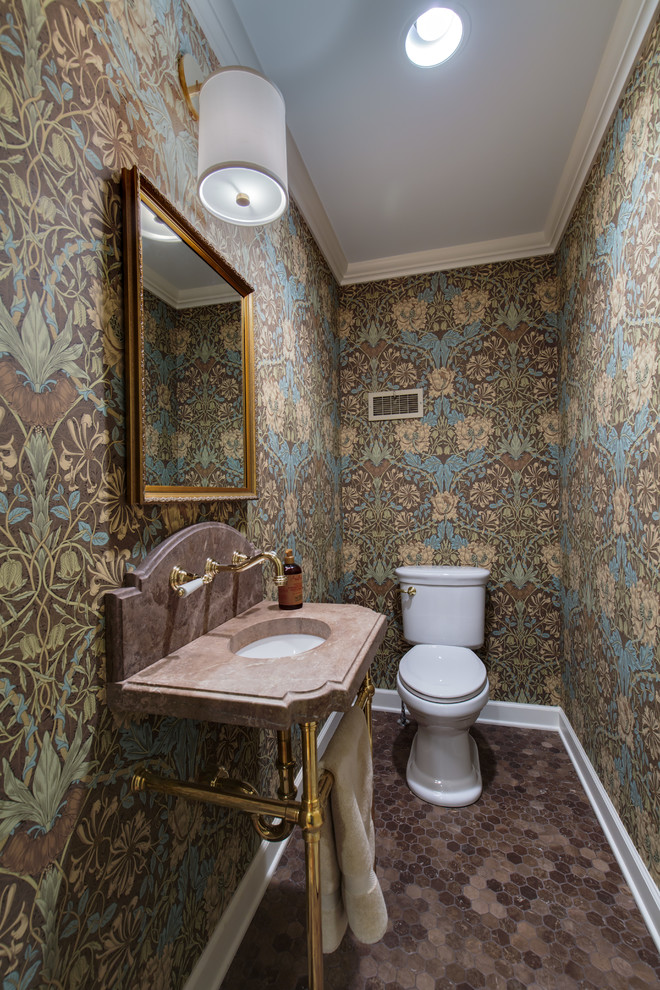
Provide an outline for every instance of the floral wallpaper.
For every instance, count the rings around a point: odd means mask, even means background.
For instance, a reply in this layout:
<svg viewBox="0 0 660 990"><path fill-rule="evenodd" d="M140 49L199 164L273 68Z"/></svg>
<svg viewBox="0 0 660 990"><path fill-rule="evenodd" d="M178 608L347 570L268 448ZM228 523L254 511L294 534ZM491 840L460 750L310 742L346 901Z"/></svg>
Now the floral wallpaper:
<svg viewBox="0 0 660 990"><path fill-rule="evenodd" d="M169 775L193 778L222 764L263 790L274 789L272 733L156 717L117 718L105 702L103 595L168 534L202 519L219 519L240 528L255 544L281 551L291 545L305 568L306 595L321 600L334 597L340 584L341 537L339 493L337 287L295 206L272 227L239 230L211 220L195 198L196 129L181 99L177 76L178 52L191 51L202 66L214 67L204 38L182 0L18 1L4 7L0 30L0 472L0 758L0 972L5 990L41 987L167 990L182 987L254 854L257 842L245 816L149 794L131 795L130 778L138 762ZM254 288L259 499L254 502L128 506L125 500L125 456L120 168L135 164L205 235Z"/></svg>
<svg viewBox="0 0 660 990"><path fill-rule="evenodd" d="M224 303L177 310L145 288L144 299L145 401L147 410L145 472L148 485L188 485L210 487L243 487L245 483L245 464L243 444L242 341L241 303Z"/></svg>
<svg viewBox="0 0 660 990"><path fill-rule="evenodd" d="M402 638L400 598L394 568L404 564L459 564L489 567L487 641L482 652L496 699L557 705L560 696L559 619L558 452L556 290L554 259L535 259L347 287L341 294L341 353L344 550L349 598L389 614L388 639L378 658L377 683L395 689L398 661L407 647ZM419 387L423 388L423 418L368 422L367 392Z"/></svg>
<svg viewBox="0 0 660 990"><path fill-rule="evenodd" d="M567 714L632 838L656 881L660 880L660 578L660 280L660 30L657 22L604 142L557 257L561 291L561 464L562 604L564 631L564 703Z"/></svg>
<svg viewBox="0 0 660 990"><path fill-rule="evenodd" d="M169 533L209 517L233 524L258 545L279 550L291 545L304 570L305 596L313 600L353 600L387 612L391 629L375 670L378 686L391 687L402 646L393 568L404 561L486 563L491 569L485 660L497 699L563 704L646 863L658 877L658 557L659 489L657 260L658 256L658 29L649 40L556 259L537 259L345 288L340 292L294 203L285 217L269 228L235 229L209 219L195 198L196 130L179 95L176 55L189 50L204 67L214 67L205 40L183 0L16 0L0 22L0 442L0 712L0 970L4 988L181 988L253 856L256 840L242 815L130 791L130 776L139 762L161 773L192 778L219 763L265 790L273 784L271 735L248 729L164 718L117 718L105 705L103 595ZM254 286L258 500L248 503L126 506L120 169L135 163ZM425 388L424 420L368 424L365 391L415 385Z"/></svg>

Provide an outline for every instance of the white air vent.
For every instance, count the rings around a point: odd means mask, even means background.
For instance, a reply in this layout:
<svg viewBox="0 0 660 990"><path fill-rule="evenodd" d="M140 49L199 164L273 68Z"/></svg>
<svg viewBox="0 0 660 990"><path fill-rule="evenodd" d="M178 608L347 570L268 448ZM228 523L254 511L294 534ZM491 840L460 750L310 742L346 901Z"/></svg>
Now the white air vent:
<svg viewBox="0 0 660 990"><path fill-rule="evenodd" d="M423 389L410 389L409 390L391 391L369 393L369 420L403 419L410 418L421 418L423 414Z"/></svg>

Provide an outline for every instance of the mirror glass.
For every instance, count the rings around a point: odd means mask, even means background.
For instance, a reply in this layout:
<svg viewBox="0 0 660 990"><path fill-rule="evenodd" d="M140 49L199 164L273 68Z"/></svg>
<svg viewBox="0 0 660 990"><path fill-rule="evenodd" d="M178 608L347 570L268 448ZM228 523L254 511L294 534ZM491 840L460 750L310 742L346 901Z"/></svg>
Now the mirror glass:
<svg viewBox="0 0 660 990"><path fill-rule="evenodd" d="M136 169L124 171L126 287L128 412L129 416L129 497L131 501L255 497L253 416L251 288Z"/></svg>

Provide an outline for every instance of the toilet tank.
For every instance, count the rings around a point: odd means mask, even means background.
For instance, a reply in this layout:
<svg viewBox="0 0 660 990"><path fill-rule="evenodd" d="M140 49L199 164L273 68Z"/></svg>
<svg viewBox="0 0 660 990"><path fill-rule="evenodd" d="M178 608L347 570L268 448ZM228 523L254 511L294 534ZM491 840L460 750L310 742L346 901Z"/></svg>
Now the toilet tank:
<svg viewBox="0 0 660 990"><path fill-rule="evenodd" d="M491 572L484 568L461 566L411 566L398 567L395 572L400 582L404 636L407 642L414 644L437 644L461 646L474 649L482 645L484 640L485 604L486 583ZM415 594L407 594L407 588L415 588Z"/></svg>

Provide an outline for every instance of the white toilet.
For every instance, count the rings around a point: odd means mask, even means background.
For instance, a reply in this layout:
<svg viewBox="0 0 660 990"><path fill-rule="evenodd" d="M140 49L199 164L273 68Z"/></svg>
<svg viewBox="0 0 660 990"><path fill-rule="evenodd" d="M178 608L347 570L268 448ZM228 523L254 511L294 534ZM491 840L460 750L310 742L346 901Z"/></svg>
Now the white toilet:
<svg viewBox="0 0 660 990"><path fill-rule="evenodd" d="M485 666L473 650L484 643L485 591L490 571L484 568L452 566L406 566L395 569L401 589L404 638L414 645L400 661L397 683L399 696L418 725L407 766L407 782L413 793L431 804L449 807L462 807L475 802L481 794L482 786L477 745L468 731L488 701L489 685Z"/></svg>

